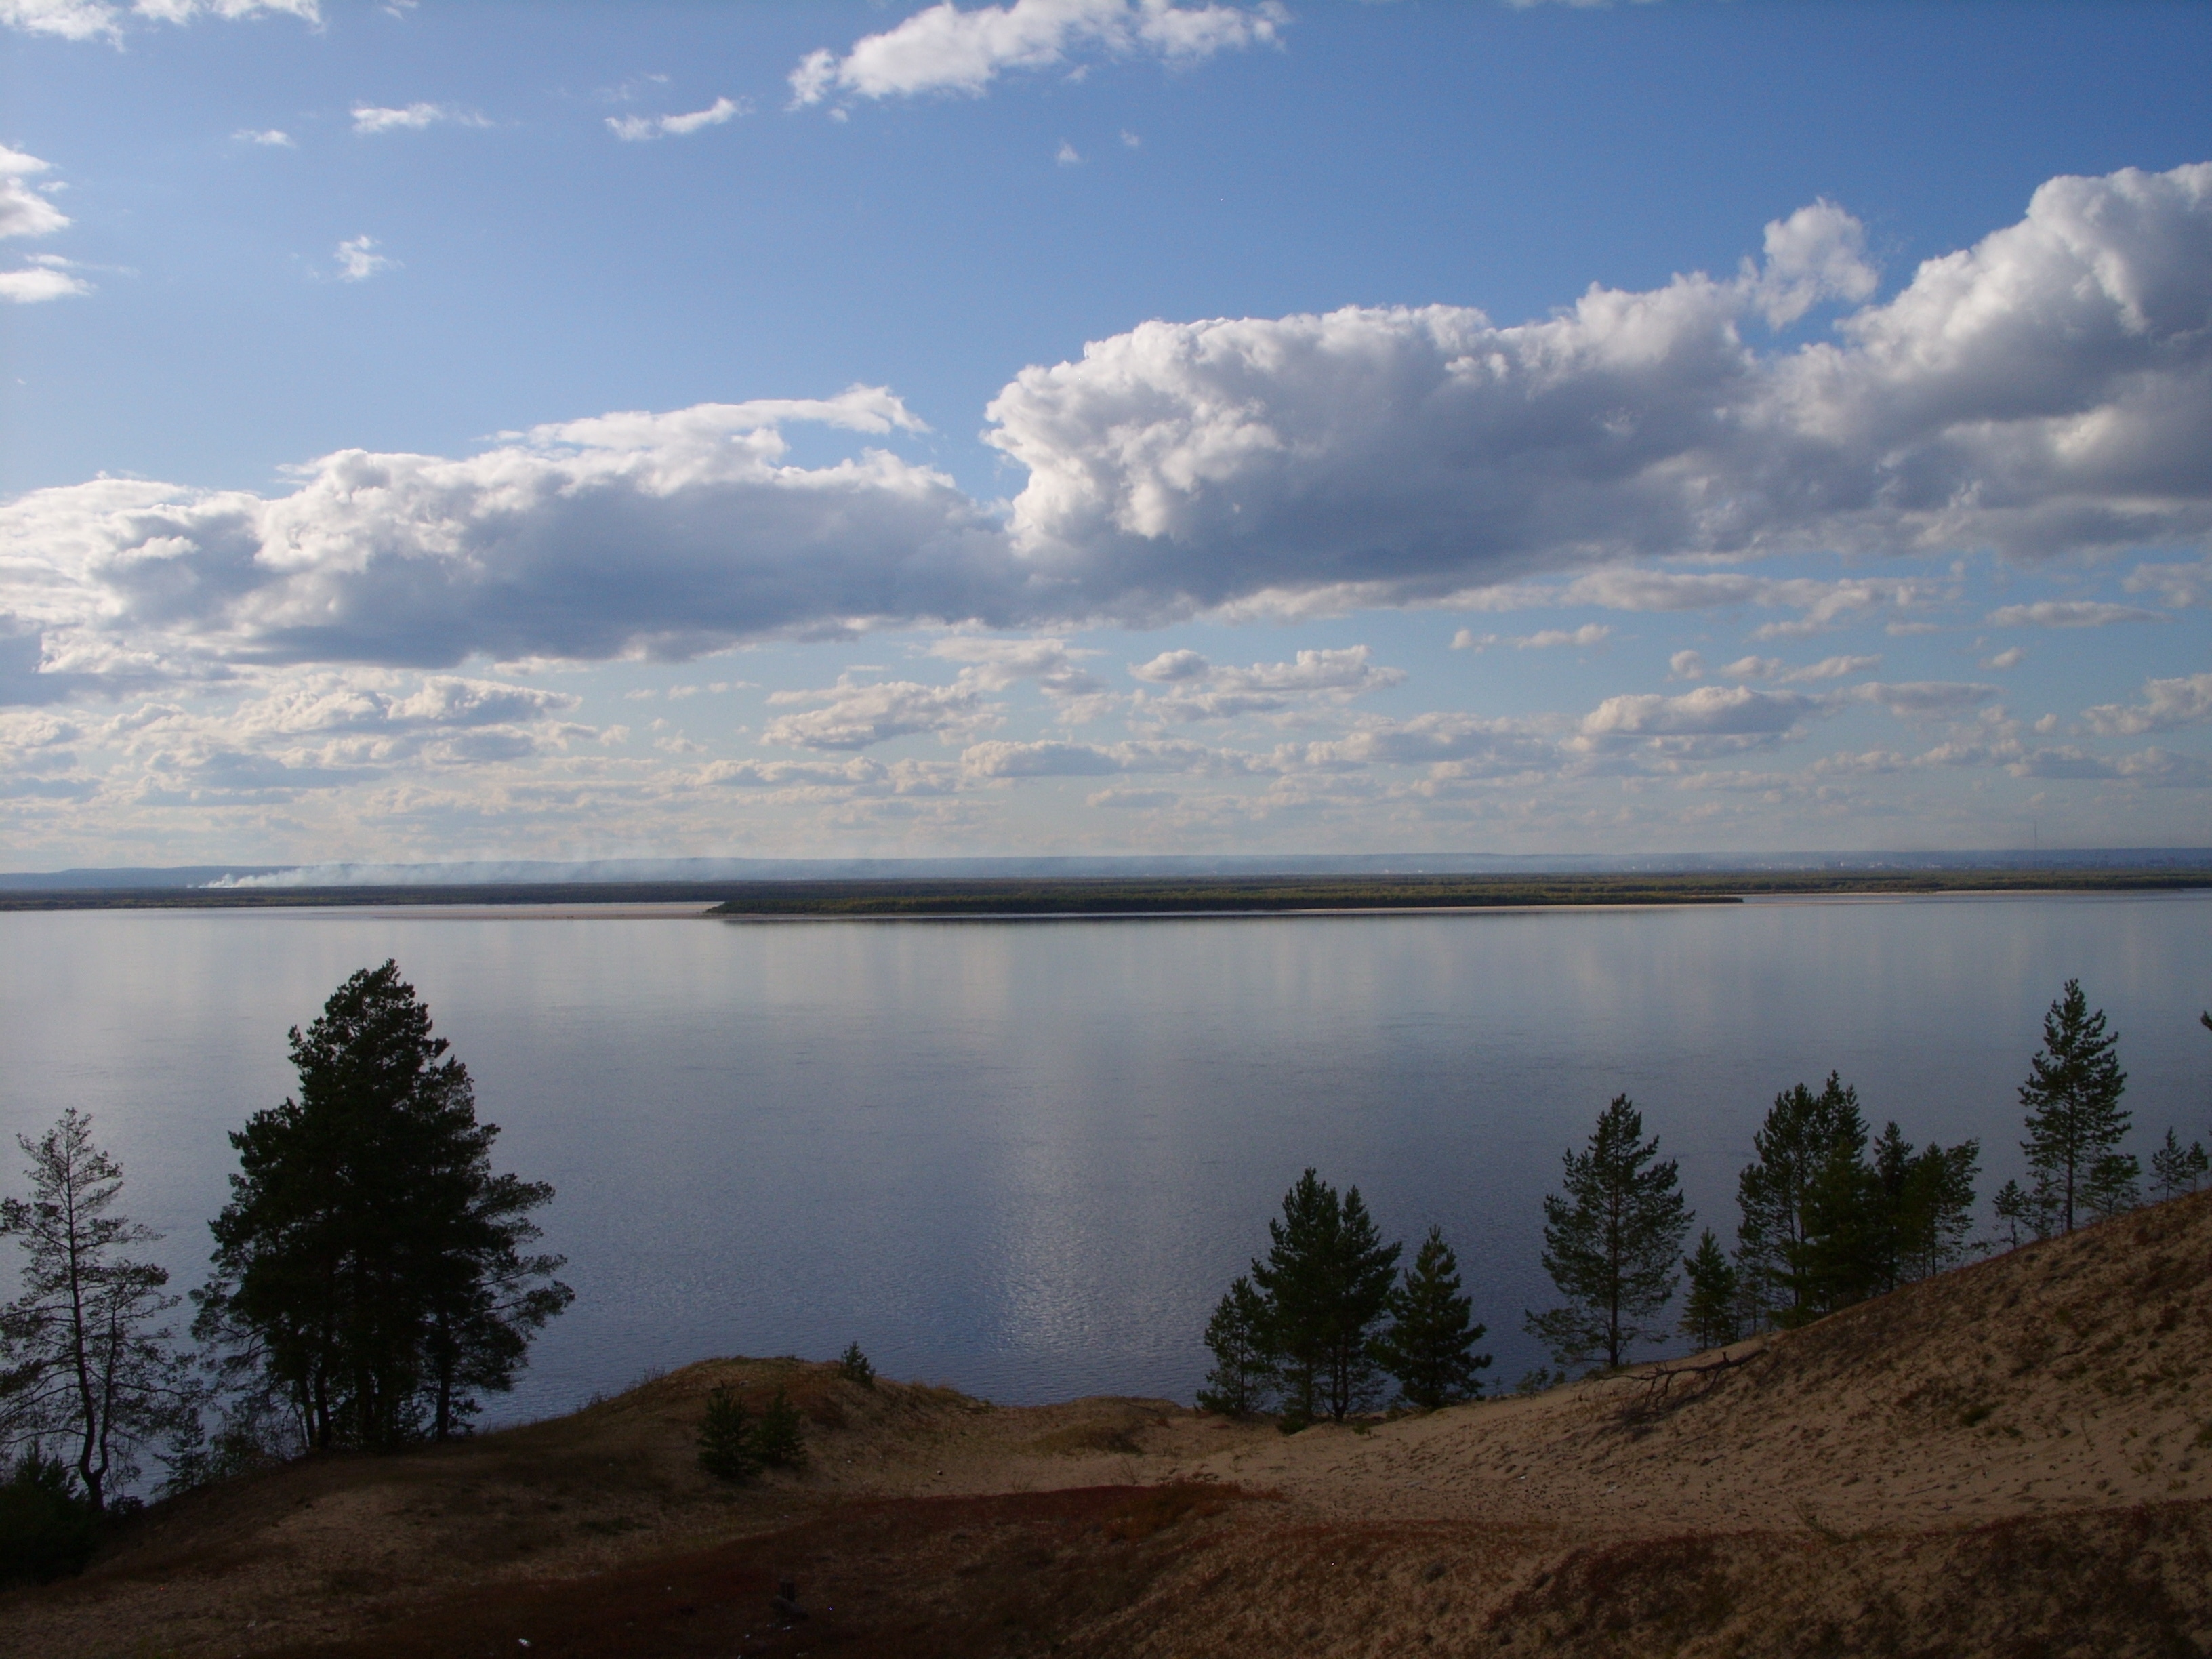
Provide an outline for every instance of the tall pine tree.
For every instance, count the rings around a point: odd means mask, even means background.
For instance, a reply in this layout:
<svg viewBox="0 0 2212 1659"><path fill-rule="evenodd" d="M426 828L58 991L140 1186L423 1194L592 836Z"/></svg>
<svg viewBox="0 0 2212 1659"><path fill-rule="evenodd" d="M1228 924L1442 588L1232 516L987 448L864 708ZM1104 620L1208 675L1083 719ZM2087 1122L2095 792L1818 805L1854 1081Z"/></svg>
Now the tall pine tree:
<svg viewBox="0 0 2212 1659"><path fill-rule="evenodd" d="M550 1187L492 1173L489 1155L498 1126L477 1121L469 1073L432 1032L430 1015L391 961L349 977L306 1032L290 1033L299 1095L254 1115L230 1139L240 1158L230 1202L213 1223L215 1274L199 1292L196 1332L225 1354L224 1372L246 1392L285 1401L308 1446L385 1448L453 1433L477 1408L477 1393L510 1388L532 1334L572 1299L568 1287L550 1279L561 1259L525 1252L539 1233L528 1214L551 1199Z"/></svg>
<svg viewBox="0 0 2212 1659"><path fill-rule="evenodd" d="M1665 1334L1644 1323L1665 1307L1675 1291L1677 1253L1692 1220L1680 1192L1676 1161L1657 1159L1657 1139L1643 1140L1641 1116L1626 1095L1615 1097L1601 1116L1585 1152L1565 1154L1564 1192L1546 1196L1543 1265L1566 1300L1564 1306L1525 1316L1526 1329L1546 1343L1561 1365L1582 1364L1601 1354L1608 1369L1620 1366L1634 1343Z"/></svg>
<svg viewBox="0 0 2212 1659"><path fill-rule="evenodd" d="M1812 1231L1813 1189L1825 1175L1832 1187L1839 1168L1856 1164L1866 1144L1866 1128L1854 1091L1832 1073L1818 1095L1802 1083L1777 1096L1753 1140L1755 1161L1740 1173L1737 1262L1754 1324L1763 1327L1802 1318L1802 1291L1792 1285L1793 1259L1807 1248Z"/></svg>
<svg viewBox="0 0 2212 1659"><path fill-rule="evenodd" d="M1340 1196L1310 1167L1285 1196L1282 1218L1268 1222L1271 1246L1266 1260L1253 1262L1250 1278L1268 1307L1267 1322L1287 1413L1295 1419L1309 1420L1325 1413L1337 1421L1370 1403L1379 1390L1369 1345L1373 1328L1385 1311L1401 1245L1383 1245L1355 1186Z"/></svg>
<svg viewBox="0 0 2212 1659"><path fill-rule="evenodd" d="M2018 1090L2029 1136L2021 1144L2039 1186L2047 1190L2060 1231L2072 1231L2084 1213L2110 1212L2124 1205L2141 1171L2134 1158L2113 1150L2130 1127L2130 1115L2119 1106L2127 1080L2117 1060L2118 1034L2107 1032L2104 1012L2090 1012L2078 980L2069 980L2044 1020L2045 1047L2031 1060L2031 1077Z"/></svg>

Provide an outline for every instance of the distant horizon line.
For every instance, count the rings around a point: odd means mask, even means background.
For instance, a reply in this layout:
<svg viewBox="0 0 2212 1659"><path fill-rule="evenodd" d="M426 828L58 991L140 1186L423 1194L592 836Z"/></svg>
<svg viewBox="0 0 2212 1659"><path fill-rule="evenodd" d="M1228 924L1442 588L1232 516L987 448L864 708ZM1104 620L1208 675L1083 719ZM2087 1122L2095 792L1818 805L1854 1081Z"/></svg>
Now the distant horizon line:
<svg viewBox="0 0 2212 1659"><path fill-rule="evenodd" d="M0 890L49 891L105 889L227 889L416 885L554 885L581 883L743 880L756 881L1048 875L1398 874L1723 872L1788 870L1920 870L2135 868L2212 865L2212 847L1727 853L1514 854L1476 853L1130 854L1024 854L809 858L717 857L566 860L459 860L414 862L340 860L161 866L82 866L49 871L0 872Z"/></svg>

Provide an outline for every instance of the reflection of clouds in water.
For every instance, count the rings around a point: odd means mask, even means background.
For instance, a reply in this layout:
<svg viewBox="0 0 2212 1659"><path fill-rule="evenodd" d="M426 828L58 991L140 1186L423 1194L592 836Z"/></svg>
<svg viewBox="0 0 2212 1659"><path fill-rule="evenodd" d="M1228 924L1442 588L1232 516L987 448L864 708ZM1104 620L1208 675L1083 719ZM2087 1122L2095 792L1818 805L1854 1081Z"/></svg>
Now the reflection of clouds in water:
<svg viewBox="0 0 2212 1659"><path fill-rule="evenodd" d="M2182 896L1850 902L1443 917L1043 925L726 925L690 921L526 921L316 913L0 915L0 1003L15 1072L43 1085L0 1099L0 1134L38 1128L70 1103L91 1111L129 1171L131 1207L170 1231L163 1255L182 1289L198 1282L231 1158L222 1134L289 1086L282 1034L355 967L396 955L476 1078L483 1115L503 1126L498 1162L561 1189L545 1219L580 1300L549 1332L503 1417L554 1412L659 1366L732 1351L828 1357L857 1339L889 1375L942 1380L1008 1401L1102 1392L1188 1396L1205 1367L1199 1334L1220 1289L1266 1242L1265 1223L1303 1166L1360 1187L1390 1237L1441 1221L1454 1240L1504 1380L1538 1362L1518 1316L1550 1297L1537 1265L1541 1196L1611 1094L1634 1095L1705 1220L1726 1237L1751 1132L1777 1090L1840 1067L1877 1123L1893 1115L1911 1139L1982 1138L1987 1191L2015 1170L2016 1085L2061 974L2079 974L2119 1031L2142 1136L2204 1127L2200 987L2212 979L2212 899Z"/></svg>

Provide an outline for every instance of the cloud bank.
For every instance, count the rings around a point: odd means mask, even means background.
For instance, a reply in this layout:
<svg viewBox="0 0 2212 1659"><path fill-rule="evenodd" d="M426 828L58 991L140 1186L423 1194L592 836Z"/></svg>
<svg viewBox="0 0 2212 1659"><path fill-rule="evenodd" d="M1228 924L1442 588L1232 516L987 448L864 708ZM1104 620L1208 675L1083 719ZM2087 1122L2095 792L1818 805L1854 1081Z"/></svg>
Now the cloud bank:
<svg viewBox="0 0 2212 1659"><path fill-rule="evenodd" d="M0 682L20 702L61 685L207 676L246 663L356 663L448 668L469 659L680 658L745 641L922 622L1031 629L1090 621L1141 626L1243 606L1582 604L1649 611L1738 605L1796 609L1759 631L1777 638L1936 600L1941 583L1877 574L1826 582L1710 568L1711 562L1817 551L1924 554L1992 549L2022 564L2144 544L2202 548L2212 519L2212 164L2046 183L2021 222L1921 267L1894 298L1844 312L1829 339L1760 345L1765 318L1865 293L1856 226L1825 204L1768 227L1765 262L1723 281L1693 274L1644 294L1593 289L1558 316L1505 328L1465 307L1350 308L1326 315L1146 324L1059 364L1024 369L990 404L988 440L1027 473L1004 513L884 446L816 467L792 464L782 428L810 422L887 442L926 428L889 390L623 414L538 427L465 459L344 450L302 467L296 490L273 497L112 479L31 493L0 508L0 609L18 642L36 635L35 667ZM2085 625L2150 611L2057 601L1995 614L2002 624ZM1215 678L1207 697L1281 695ZM1689 555L1707 568L1653 568Z"/></svg>

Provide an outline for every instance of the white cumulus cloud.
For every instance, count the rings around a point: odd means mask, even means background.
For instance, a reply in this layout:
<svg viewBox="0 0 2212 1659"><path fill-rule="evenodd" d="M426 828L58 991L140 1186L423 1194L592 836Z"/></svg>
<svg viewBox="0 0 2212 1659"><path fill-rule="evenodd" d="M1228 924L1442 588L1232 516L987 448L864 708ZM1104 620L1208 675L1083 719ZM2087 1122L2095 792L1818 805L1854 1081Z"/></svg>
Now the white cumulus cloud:
<svg viewBox="0 0 2212 1659"><path fill-rule="evenodd" d="M65 228L71 222L46 197L25 181L51 170L52 163L23 151L0 145L0 238L40 237Z"/></svg>
<svg viewBox="0 0 2212 1659"><path fill-rule="evenodd" d="M1279 5L1176 4L1170 0L1015 0L1012 4L963 9L946 0L908 16L891 30L864 37L842 56L827 48L811 52L789 76L794 107L814 106L837 96L878 100L940 92L979 95L1002 73L1056 68L1080 52L1113 57L1152 56L1178 64L1277 40L1288 16Z"/></svg>
<svg viewBox="0 0 2212 1659"><path fill-rule="evenodd" d="M647 141L663 137L688 135L710 126L723 125L739 116L751 112L750 100L721 96L706 109L684 113L652 117L635 115L606 118L606 125L617 138L632 142Z"/></svg>
<svg viewBox="0 0 2212 1659"><path fill-rule="evenodd" d="M1006 512L866 438L922 429L888 390L612 415L539 427L465 458L343 450L301 467L287 495L110 480L34 492L0 507L0 621L12 617L0 682L20 701L279 660L447 668L467 659L683 657L750 639L834 635L857 625L945 623L1046 633L1085 621L1147 627L1196 614L1300 614L1299 607L1446 603L1489 611L1553 604L1644 612L1744 605L1776 613L1753 637L1778 640L1869 620L1905 626L1960 596L1957 581L1857 574L1833 581L1711 567L1717 556L1998 550L2019 563L2141 543L2201 546L2212 525L2212 164L2046 183L2022 221L1920 268L1900 294L1846 315L1833 340L1755 349L1741 331L1778 281L1854 291L1835 220L1771 234L1765 268L1724 281L1687 276L1645 294L1591 289L1569 312L1510 328L1460 307L1348 309L1330 315L1151 324L1089 346L1079 360L1024 370L990 405L993 441L1029 473ZM1178 657L1145 666L1139 699L1156 720L1359 696L1395 672L1338 651L1227 669ZM858 453L827 465L793 465L781 427L814 421L856 434ZM2087 619L2078 600L2020 606L2030 620ZM1801 672L1841 676L1870 665L1840 658Z"/></svg>
<svg viewBox="0 0 2212 1659"><path fill-rule="evenodd" d="M42 33L73 40L102 39L119 43L125 23L132 20L184 24L200 17L235 20L270 14L290 15L313 24L321 21L318 0L133 0L128 6L113 0L0 0L0 26L30 33Z"/></svg>
<svg viewBox="0 0 2212 1659"><path fill-rule="evenodd" d="M2212 672L2147 681L2142 705L2102 705L2084 710L2082 718L2100 736L2130 736L2212 721Z"/></svg>
<svg viewBox="0 0 2212 1659"><path fill-rule="evenodd" d="M363 135L374 135L399 131L419 131L434 125L454 125L480 128L488 127L492 124L478 112L429 102L417 102L404 106L356 106L351 110L354 132Z"/></svg>
<svg viewBox="0 0 2212 1659"><path fill-rule="evenodd" d="M772 745L831 750L856 750L903 736L931 732L949 742L998 723L1001 714L997 706L988 703L975 685L933 686L911 682L860 683L846 675L829 690L778 692L769 697L775 705L819 701L823 706L771 720L763 731L763 741Z"/></svg>
<svg viewBox="0 0 2212 1659"><path fill-rule="evenodd" d="M1762 353L1738 332L1772 290L1767 272L1724 282L1692 274L1643 294L1592 289L1568 313L1506 328L1464 307L1350 308L1326 315L1151 324L1088 346L1079 361L1026 369L991 404L992 441L1030 470L1011 527L1031 565L1159 611L1358 584L1366 603L1427 601L1549 568L1688 553L1743 556L1818 550L1923 552L1990 545L2021 560L2158 541L2197 542L2212 528L2212 453L2195 438L2212 423L2212 163L2051 182L2036 191L2025 220L1920 268L1901 294L1842 319L1839 339ZM1777 280L1858 291L1850 267L1791 255ZM1742 578L1681 576L1717 590Z"/></svg>
<svg viewBox="0 0 2212 1659"><path fill-rule="evenodd" d="M71 222L50 199L26 180L51 170L52 163L26 152L0 145L0 238L41 237L66 228ZM0 273L0 300L15 303L32 303L90 292L89 284L69 274L68 262L50 257L33 259L27 267Z"/></svg>
<svg viewBox="0 0 2212 1659"><path fill-rule="evenodd" d="M1146 719L1184 722L1280 713L1320 702L1337 703L1404 682L1404 671L1372 664L1369 647L1360 645L1340 648L1298 651L1291 662L1217 667L1193 651L1169 652L1130 671L1139 678L1169 688L1162 694L1140 696L1134 712Z"/></svg>
<svg viewBox="0 0 2212 1659"><path fill-rule="evenodd" d="M0 299L13 303L32 303L90 293L92 285L70 274L64 264L36 262L27 268L0 272Z"/></svg>
<svg viewBox="0 0 2212 1659"><path fill-rule="evenodd" d="M339 279L347 282L363 282L386 270L395 268L399 262L374 251L378 245L374 238L364 234L339 242L335 252Z"/></svg>
<svg viewBox="0 0 2212 1659"><path fill-rule="evenodd" d="M315 661L448 666L471 654L595 659L623 655L682 658L747 638L828 630L887 614L953 620L1013 608L1002 547L987 516L940 474L878 451L817 469L787 465L781 425L811 421L866 434L921 427L894 396L858 387L835 398L700 406L668 415L623 414L542 427L465 460L348 450L315 462L292 495L270 498L114 479L34 492L0 507L0 611L44 638L37 672L58 688L71 675L201 676L216 661Z"/></svg>

